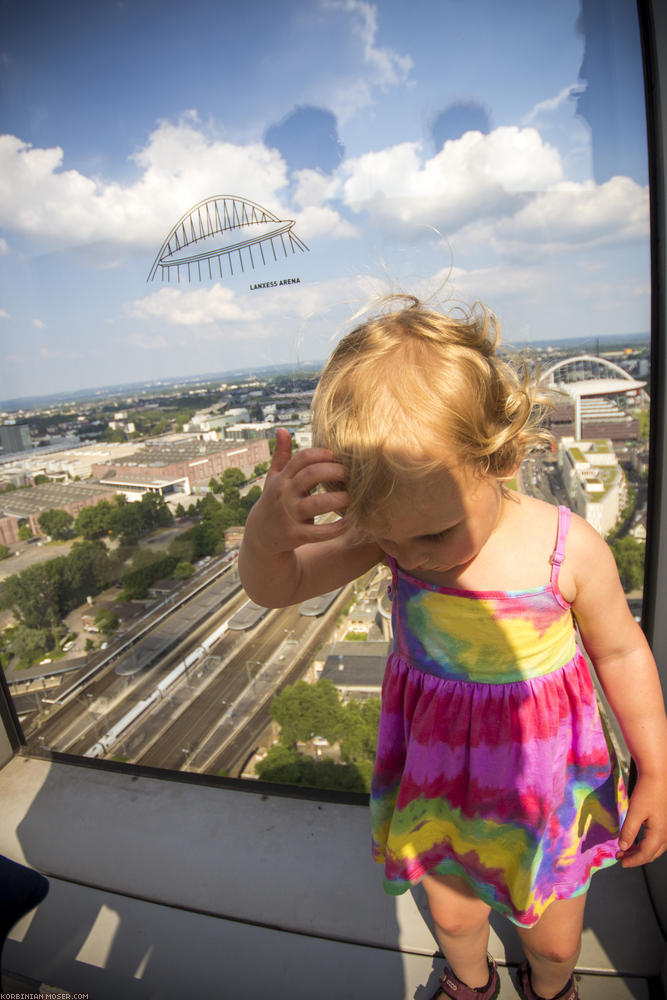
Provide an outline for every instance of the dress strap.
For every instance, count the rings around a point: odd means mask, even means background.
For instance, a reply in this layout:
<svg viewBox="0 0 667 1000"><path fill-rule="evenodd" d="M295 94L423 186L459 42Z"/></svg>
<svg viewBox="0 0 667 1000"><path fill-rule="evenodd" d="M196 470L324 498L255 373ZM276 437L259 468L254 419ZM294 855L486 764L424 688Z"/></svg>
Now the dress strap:
<svg viewBox="0 0 667 1000"><path fill-rule="evenodd" d="M565 544L570 524L571 512L569 508L565 506L558 506L558 530L555 548L550 557L552 567L550 580L555 592L559 595L558 580L560 569L565 557Z"/></svg>

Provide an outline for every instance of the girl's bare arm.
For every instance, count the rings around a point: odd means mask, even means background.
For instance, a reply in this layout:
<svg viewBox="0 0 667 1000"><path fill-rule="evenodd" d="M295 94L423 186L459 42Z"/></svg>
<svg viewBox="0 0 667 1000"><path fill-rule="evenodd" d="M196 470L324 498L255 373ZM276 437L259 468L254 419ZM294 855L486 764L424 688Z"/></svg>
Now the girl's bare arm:
<svg viewBox="0 0 667 1000"><path fill-rule="evenodd" d="M618 720L638 771L638 781L631 798L629 811L620 836L620 856L625 867L636 866L655 859L667 849L667 721L657 667L643 632L630 613L611 551L594 529L580 518L573 518L566 556L571 558L576 590L573 608L585 647L592 661L606 696ZM643 824L644 837L640 844L632 846Z"/></svg>
<svg viewBox="0 0 667 1000"><path fill-rule="evenodd" d="M262 496L250 511L239 556L239 571L244 588L252 600L265 607L284 607L329 591L354 579L381 560L383 554L377 545L356 541L343 519L321 524L313 523L316 516L343 510L348 502L343 483L344 469L326 449L308 449L291 455L291 437L285 429L278 429L276 446ZM311 493L323 481L341 481L341 491L326 493Z"/></svg>

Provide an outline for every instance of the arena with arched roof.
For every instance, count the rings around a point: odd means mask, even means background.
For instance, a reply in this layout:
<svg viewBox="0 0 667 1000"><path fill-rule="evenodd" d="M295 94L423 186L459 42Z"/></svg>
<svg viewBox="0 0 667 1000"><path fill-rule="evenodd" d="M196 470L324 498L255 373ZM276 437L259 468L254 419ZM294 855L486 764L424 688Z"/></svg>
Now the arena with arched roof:
<svg viewBox="0 0 667 1000"><path fill-rule="evenodd" d="M627 417L614 401L612 397L638 395L645 388L646 382L637 380L620 366L605 358L589 355L581 355L574 357L562 359L550 366L541 377L541 387L567 395L574 405L574 437L579 441L582 437L582 425L584 421L599 422L614 422Z"/></svg>

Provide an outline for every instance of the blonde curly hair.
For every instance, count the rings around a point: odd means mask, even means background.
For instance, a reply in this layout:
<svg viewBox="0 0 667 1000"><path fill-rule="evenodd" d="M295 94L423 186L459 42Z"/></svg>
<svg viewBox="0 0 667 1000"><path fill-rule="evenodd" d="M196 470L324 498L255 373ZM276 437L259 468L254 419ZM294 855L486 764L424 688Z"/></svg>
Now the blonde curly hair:
<svg viewBox="0 0 667 1000"><path fill-rule="evenodd" d="M391 296L383 302L390 307L357 327L339 342L322 373L312 403L313 445L330 449L346 469L349 505L345 514L350 521L369 528L383 518L397 483L404 485L454 461L464 462L480 475L511 476L526 451L550 440L541 425L548 400L538 391L538 373L523 360L513 367L498 356L499 324L493 313L480 303L448 315L425 308L414 296ZM325 488L339 489L341 484L325 484Z"/></svg>

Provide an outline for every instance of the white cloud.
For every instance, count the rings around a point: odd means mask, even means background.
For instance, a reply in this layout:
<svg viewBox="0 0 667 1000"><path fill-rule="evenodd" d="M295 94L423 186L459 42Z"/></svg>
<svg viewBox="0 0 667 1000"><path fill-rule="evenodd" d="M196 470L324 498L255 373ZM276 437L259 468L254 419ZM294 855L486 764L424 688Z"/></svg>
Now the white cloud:
<svg viewBox="0 0 667 1000"><path fill-rule="evenodd" d="M67 246L90 241L150 245L163 238L180 216L198 201L216 194L238 194L269 205L270 209L281 208L281 192L287 182L286 166L277 151L268 149L259 142L240 147L207 135L190 116L177 123L162 122L151 135L145 148L132 157L143 172L136 182L128 186L87 177L75 170L63 170L63 149L37 149L11 135L0 136L0 226L45 239L52 245Z"/></svg>
<svg viewBox="0 0 667 1000"><path fill-rule="evenodd" d="M338 193L352 212L368 214L377 227L415 237L420 228L437 232L451 242L455 236L457 251L485 247L511 255L562 252L573 246L594 246L644 240L648 233L648 190L627 177L615 177L600 186L592 181L578 182L566 181L558 149L545 142L536 129L502 126L486 136L474 131L446 143L440 153L426 160L418 143L404 143L348 161L338 171ZM336 190L330 186L322 191Z"/></svg>
<svg viewBox="0 0 667 1000"><path fill-rule="evenodd" d="M414 63L410 56L401 54L390 48L378 46L376 40L378 25L377 6L362 0L325 0L324 7L350 14L351 38L355 46L361 45L361 74L355 78L349 78L337 86L327 103L336 114L340 122L344 123L358 111L373 105L375 90L385 91L394 86L409 83L409 75Z"/></svg>
<svg viewBox="0 0 667 1000"><path fill-rule="evenodd" d="M302 169L295 172L293 176L295 186L293 201L297 206L304 207L323 204L327 200L335 193L336 186L335 177L324 174L319 170L311 169Z"/></svg>
<svg viewBox="0 0 667 1000"><path fill-rule="evenodd" d="M63 169L62 149L36 149L12 135L0 136L0 226L17 231L50 248L76 247L91 263L101 267L118 266L129 250L152 255L180 216L198 201L216 194L236 194L257 201L281 217L296 219L295 232L302 239L359 239L363 234L394 233L411 240L436 231L459 248L487 247L511 255L558 252L577 246L644 239L648 230L648 192L630 179L617 176L604 184L567 181L560 152L531 127L503 126L486 135L474 131L447 142L435 156L427 157L419 143L407 142L346 160L331 177L313 169L295 172L290 206L288 169L278 151L253 142L243 146L223 141L202 126L192 111L176 122L161 122L133 159L142 174L128 186L87 177L77 171ZM368 4L347 0L338 7L365 19L365 51L374 52L372 40L376 25ZM204 317L233 311L233 301L207 301L202 320L180 314L180 326L216 321ZM379 76L388 81L397 70L392 60L368 55Z"/></svg>
<svg viewBox="0 0 667 1000"><path fill-rule="evenodd" d="M0 319L11 319L11 316L9 312L2 308L0 308Z"/></svg>
<svg viewBox="0 0 667 1000"><path fill-rule="evenodd" d="M0 237L0 255L5 255L9 253L9 246L7 242L4 238Z"/></svg>
<svg viewBox="0 0 667 1000"><path fill-rule="evenodd" d="M32 326L38 329L45 329L47 324L40 319L36 318L32 320Z"/></svg>
<svg viewBox="0 0 667 1000"><path fill-rule="evenodd" d="M512 218L500 220L496 228L496 237L504 242L537 245L542 252L584 244L593 246L647 239L649 227L649 190L627 177L614 177L599 186L592 181L580 184L562 183L550 190L539 194Z"/></svg>
<svg viewBox="0 0 667 1000"><path fill-rule="evenodd" d="M301 238L306 240L325 235L334 238L360 238L360 230L346 220L335 210L324 202L335 196L337 184L334 177L313 169L303 169L295 172L294 177L295 185L292 201L301 209L296 216L296 230Z"/></svg>
<svg viewBox="0 0 667 1000"><path fill-rule="evenodd" d="M509 214L525 202L526 194L546 189L562 180L563 172L558 150L543 142L537 130L501 127L488 135L473 131L466 133L459 139L446 142L440 152L430 159L423 159L419 143L405 143L349 161L339 170L343 201L354 211L368 211L380 222L394 227L435 226L449 235L476 217Z"/></svg>
<svg viewBox="0 0 667 1000"><path fill-rule="evenodd" d="M260 289L241 295L219 285L190 291L170 288L129 303L126 310L129 315L150 324L156 322L161 332L154 337L143 333L133 334L133 341L144 347L166 346L154 338L166 336L165 327L189 327L187 336L199 339L229 338L238 339L259 338L268 339L287 334L293 339L303 326L310 336L323 322L329 335L332 331L332 323L323 319L333 311L340 311L346 319L375 294L366 277L353 275L316 282L307 282L282 288Z"/></svg>
<svg viewBox="0 0 667 1000"><path fill-rule="evenodd" d="M90 178L75 170L63 170L64 154L62 148L38 149L12 135L0 136L0 226L27 236L51 249L85 247L86 259L107 268L120 266L119 253L132 249L143 252L150 247L157 248L180 217L199 201L220 194L234 195L255 201L283 218L295 215L286 203L287 167L279 152L258 142L241 145L225 142L208 133L191 111L175 123L162 121L150 136L146 146L132 156L142 175L130 185ZM304 221L311 234L347 237L355 232L330 206L326 212L305 214ZM308 190L316 192L311 179L309 189L303 180L300 185L300 206L308 207Z"/></svg>
<svg viewBox="0 0 667 1000"><path fill-rule="evenodd" d="M145 298L131 303L128 309L131 316L146 320L158 320L172 325L193 327L217 323L245 323L258 317L257 311L244 309L238 301L233 291L220 285L188 291L167 288Z"/></svg>
<svg viewBox="0 0 667 1000"><path fill-rule="evenodd" d="M561 90L556 96L544 100L535 104L531 110L523 118L522 125L526 126L534 124L540 121L545 114L548 115L559 110L573 98L585 91L586 87L586 82L578 81Z"/></svg>
<svg viewBox="0 0 667 1000"><path fill-rule="evenodd" d="M300 237L307 240L326 235L330 237L343 239L360 237L360 230L341 217L338 212L327 206L311 206L300 211L296 218L296 231Z"/></svg>

